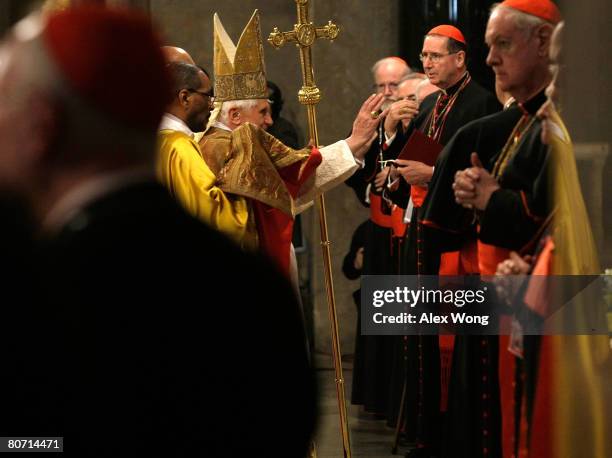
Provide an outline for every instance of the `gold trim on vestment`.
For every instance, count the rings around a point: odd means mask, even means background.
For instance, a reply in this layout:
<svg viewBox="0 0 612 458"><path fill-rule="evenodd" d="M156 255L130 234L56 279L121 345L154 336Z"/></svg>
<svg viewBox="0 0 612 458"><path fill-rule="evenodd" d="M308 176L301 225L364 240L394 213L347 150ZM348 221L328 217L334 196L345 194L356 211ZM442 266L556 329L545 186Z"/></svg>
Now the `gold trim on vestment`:
<svg viewBox="0 0 612 458"><path fill-rule="evenodd" d="M252 124L246 123L232 131L212 127L200 140L200 146L204 159L217 177L217 184L225 192L240 195L262 202L291 216L295 216L297 208L295 202L277 170L301 162L297 177L298 181L304 172L305 166L310 155L310 148L296 150L286 146L276 138Z"/></svg>
<svg viewBox="0 0 612 458"><path fill-rule="evenodd" d="M267 99L268 97L263 49L260 27L259 13L256 9L251 18L244 29L236 46L227 33L217 14L214 15L214 49L215 97L218 102L234 100L261 99Z"/></svg>

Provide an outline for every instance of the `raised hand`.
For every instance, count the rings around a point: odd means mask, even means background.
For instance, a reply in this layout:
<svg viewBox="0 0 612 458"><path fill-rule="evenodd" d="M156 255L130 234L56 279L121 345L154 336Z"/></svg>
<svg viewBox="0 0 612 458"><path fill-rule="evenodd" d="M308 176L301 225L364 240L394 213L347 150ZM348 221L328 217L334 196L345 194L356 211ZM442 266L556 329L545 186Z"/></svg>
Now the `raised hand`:
<svg viewBox="0 0 612 458"><path fill-rule="evenodd" d="M383 94L373 94L363 103L353 123L353 128L350 137L346 139L349 147L356 158L362 160L368 150L363 147L370 142L375 134L376 129L382 117L386 116L389 109L379 112L384 100Z"/></svg>
<svg viewBox="0 0 612 458"><path fill-rule="evenodd" d="M398 123L402 121L409 122L418 114L418 103L415 101L402 99L393 103L390 107L386 117L384 126L387 136L391 137L396 132Z"/></svg>

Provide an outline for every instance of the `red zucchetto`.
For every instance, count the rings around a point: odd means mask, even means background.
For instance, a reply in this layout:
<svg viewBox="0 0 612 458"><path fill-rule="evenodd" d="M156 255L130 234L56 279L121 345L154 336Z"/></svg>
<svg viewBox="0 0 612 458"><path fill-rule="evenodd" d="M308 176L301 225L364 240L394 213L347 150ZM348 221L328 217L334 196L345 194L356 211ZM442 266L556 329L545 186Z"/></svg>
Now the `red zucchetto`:
<svg viewBox="0 0 612 458"><path fill-rule="evenodd" d="M562 18L558 7L550 0L504 0L499 6L507 7L515 9L527 14L532 15L554 24L561 22Z"/></svg>
<svg viewBox="0 0 612 458"><path fill-rule="evenodd" d="M451 25L440 25L431 29L426 35L437 35L444 36L450 38L467 45L464 37L461 31L457 28Z"/></svg>
<svg viewBox="0 0 612 458"><path fill-rule="evenodd" d="M96 110L129 127L144 129L156 129L170 96L171 80L165 68L165 63L160 48L160 41L148 18L142 14L131 11L114 9L93 5L85 5L50 14L42 35L47 53L74 94Z"/></svg>

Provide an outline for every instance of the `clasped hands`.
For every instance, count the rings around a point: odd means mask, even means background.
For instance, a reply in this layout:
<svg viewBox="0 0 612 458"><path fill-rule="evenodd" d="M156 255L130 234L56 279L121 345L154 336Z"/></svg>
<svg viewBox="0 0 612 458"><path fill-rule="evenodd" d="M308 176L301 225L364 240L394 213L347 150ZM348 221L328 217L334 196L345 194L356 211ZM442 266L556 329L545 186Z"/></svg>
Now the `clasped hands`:
<svg viewBox="0 0 612 458"><path fill-rule="evenodd" d="M500 187L497 181L483 166L479 159L477 153L471 153L471 159L472 167L461 171L456 172L454 182L452 186L454 193L456 202L466 208L483 211L487 206L491 196Z"/></svg>

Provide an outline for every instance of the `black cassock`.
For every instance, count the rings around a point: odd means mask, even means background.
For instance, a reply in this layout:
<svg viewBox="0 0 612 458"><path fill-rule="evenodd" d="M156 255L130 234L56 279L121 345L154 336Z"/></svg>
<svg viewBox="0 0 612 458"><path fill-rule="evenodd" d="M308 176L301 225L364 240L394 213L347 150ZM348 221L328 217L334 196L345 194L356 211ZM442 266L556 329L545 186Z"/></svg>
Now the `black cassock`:
<svg viewBox="0 0 612 458"><path fill-rule="evenodd" d="M405 413L405 434L408 439L415 439L417 447L437 453L440 436L441 413L441 357L438 336L409 336L397 341L395 362L401 369L393 372L405 375L406 390ZM450 100L457 94L454 103L449 109L444 120L437 122L439 131L433 133L441 145L446 145L460 128L470 122L496 112L501 108L497 100L488 92L471 79L461 91L460 89L466 77L445 92ZM430 237L430 231L422 224L423 216L423 207L413 208L409 231L404 243L400 266L400 273L406 275L426 274L437 275L440 263L440 253L434 239ZM440 93L434 93L422 101L419 114L413 121L405 133L399 134L394 142L396 148L403 146L415 128L426 134L431 133L434 112ZM428 193L437 188L438 194L444 192L444 188L436 183L437 178L441 173L440 169L444 166L445 172L454 174L457 169L452 170L453 161L444 158L448 154L443 151L436 162L434 175L428 187ZM401 180L400 188L392 194L393 200L406 208L409 196L408 186ZM395 376L392 389L393 405L398 405L404 381L401 376ZM443 111L445 105L438 105L438 112ZM450 195L453 191L449 186L447 191ZM428 194L426 201L431 199Z"/></svg>
<svg viewBox="0 0 612 458"><path fill-rule="evenodd" d="M365 156L365 165L345 182L355 191L357 197L362 204L370 207L371 216L363 229L364 252L362 275L390 275L398 273L399 250L402 238L394 236L393 229L387 225L381 225L374 213L388 221L393 208L381 199L381 194L375 190L373 183L377 174L383 167L379 162L381 151L380 145L384 142L382 127L385 120L381 120L378 137L373 143ZM381 417L387 416L388 408L392 407L389 403L389 381L391 377L395 339L390 336L361 336L359 328L356 340L351 399L353 404L363 405L365 410ZM392 143L391 147L382 151L383 160L395 159L399 151ZM394 212L400 212L400 220L403 216L403 210L397 207Z"/></svg>
<svg viewBox="0 0 612 458"><path fill-rule="evenodd" d="M316 401L314 378L308 361L300 310L289 284L268 262L243 253L225 237L185 213L161 184L134 182L96 199L76 213L56 232L37 243L20 278L29 279L16 304L4 303L15 319L1 321L0 350L4 364L1 385L3 394L0 430L3 436L65 437L67 451L74 456L305 456L315 421ZM283 418L273 429L263 418ZM104 430L113 437L102 438Z"/></svg>
<svg viewBox="0 0 612 458"><path fill-rule="evenodd" d="M442 457L469 457L502 456L501 417L498 365L500 346L498 337L457 336L455 340L450 381L447 420L442 440ZM460 129L441 154L423 209L423 219L435 225L428 228L432 238L441 251L454 251L460 249L465 240L477 238L473 212L455 204L453 193L446 190L454 181L455 171L471 167L470 154L476 152L484 166L491 172L515 127L523 116L533 116L545 100L544 94L540 93L528 102L472 122ZM496 192L480 219L480 240L486 243L519 251L535 234L539 225L533 216L547 214L546 169L547 149L540 143L540 124L536 121L523 135L513 157L508 160L506 168L499 181L503 189ZM537 347L537 342L525 339L525 352Z"/></svg>

